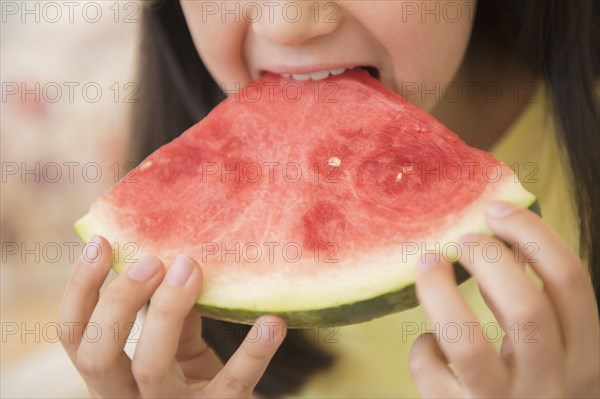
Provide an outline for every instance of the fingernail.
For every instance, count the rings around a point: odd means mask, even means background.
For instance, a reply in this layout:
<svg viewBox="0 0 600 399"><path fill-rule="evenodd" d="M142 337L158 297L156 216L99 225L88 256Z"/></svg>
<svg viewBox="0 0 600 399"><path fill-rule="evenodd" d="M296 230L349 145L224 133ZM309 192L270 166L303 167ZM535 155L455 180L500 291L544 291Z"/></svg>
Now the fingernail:
<svg viewBox="0 0 600 399"><path fill-rule="evenodd" d="M192 261L187 257L182 255L178 255L175 260L168 272L166 279L167 284L173 287L180 287L184 285L190 276L193 270L194 265Z"/></svg>
<svg viewBox="0 0 600 399"><path fill-rule="evenodd" d="M438 260L436 256L425 256L424 259L422 255L419 263L417 265L417 271L418 273L422 273L427 271L433 268L438 265Z"/></svg>
<svg viewBox="0 0 600 399"><path fill-rule="evenodd" d="M274 325L274 333L272 339L272 341L278 341L283 338L285 338L286 332L285 326L283 322L279 321L275 321L273 325Z"/></svg>
<svg viewBox="0 0 600 399"><path fill-rule="evenodd" d="M262 323L255 323L254 327L259 334L260 340L271 343L274 342L279 341L284 334L284 330L282 321L277 320L262 320Z"/></svg>
<svg viewBox="0 0 600 399"><path fill-rule="evenodd" d="M128 269L127 274L131 279L141 282L147 281L159 271L162 266L161 262L155 257L151 255L146 255L141 258Z"/></svg>
<svg viewBox="0 0 600 399"><path fill-rule="evenodd" d="M494 201L489 204L487 208L487 215L493 218L499 219L507 216L518 209L516 206L511 203L502 201Z"/></svg>
<svg viewBox="0 0 600 399"><path fill-rule="evenodd" d="M84 248L82 255L84 261L89 264L95 263L100 258L101 252L101 248L100 237L95 233L90 240Z"/></svg>

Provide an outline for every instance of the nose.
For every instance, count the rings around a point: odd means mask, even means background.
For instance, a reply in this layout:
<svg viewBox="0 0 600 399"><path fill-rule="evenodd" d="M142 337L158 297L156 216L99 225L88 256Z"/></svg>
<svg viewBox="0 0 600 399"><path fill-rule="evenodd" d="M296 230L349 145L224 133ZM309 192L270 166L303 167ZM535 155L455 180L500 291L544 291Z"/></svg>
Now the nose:
<svg viewBox="0 0 600 399"><path fill-rule="evenodd" d="M317 37L328 34L336 30L342 21L342 11L337 3L330 1L286 1L260 2L251 24L251 28L256 35L262 36L278 44L285 46L291 46L298 45Z"/></svg>

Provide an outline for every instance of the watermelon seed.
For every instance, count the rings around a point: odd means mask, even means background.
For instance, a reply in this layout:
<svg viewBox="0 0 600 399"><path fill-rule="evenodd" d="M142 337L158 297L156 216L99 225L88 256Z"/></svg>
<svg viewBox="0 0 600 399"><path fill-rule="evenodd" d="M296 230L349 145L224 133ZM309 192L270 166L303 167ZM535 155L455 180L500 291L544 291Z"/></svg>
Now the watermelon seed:
<svg viewBox="0 0 600 399"><path fill-rule="evenodd" d="M411 165L407 166L403 166L402 168L402 171L397 174L395 180L397 182L398 182L402 181L403 177L403 174L407 172L412 172L413 170L413 166Z"/></svg>
<svg viewBox="0 0 600 399"><path fill-rule="evenodd" d="M152 161L148 161L150 160L147 161L142 163L139 168L140 172L142 170L144 170L152 166Z"/></svg>
<svg viewBox="0 0 600 399"><path fill-rule="evenodd" d="M341 160L337 157L332 157L328 160L328 164L329 166L338 167L341 165Z"/></svg>

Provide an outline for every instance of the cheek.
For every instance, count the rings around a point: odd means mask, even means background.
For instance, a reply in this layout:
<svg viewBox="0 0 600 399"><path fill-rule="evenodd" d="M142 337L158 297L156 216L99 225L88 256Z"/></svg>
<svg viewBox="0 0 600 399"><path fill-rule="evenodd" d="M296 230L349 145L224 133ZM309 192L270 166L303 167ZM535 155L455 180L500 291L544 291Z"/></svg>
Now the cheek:
<svg viewBox="0 0 600 399"><path fill-rule="evenodd" d="M392 1L388 2L377 2L369 9L354 12L385 50L390 74L389 78L397 92L412 102L429 111L436 105L445 86L451 82L462 63L469 40L474 18L474 2L437 1L427 2L401 1Z"/></svg>
<svg viewBox="0 0 600 399"><path fill-rule="evenodd" d="M197 50L207 69L218 84L224 85L228 92L246 84L250 79L242 54L242 48L245 34L247 27L245 22L235 23L234 19L222 20L222 15L218 12L211 14L210 10L216 3L212 1L182 1L181 4L189 30Z"/></svg>
<svg viewBox="0 0 600 399"><path fill-rule="evenodd" d="M460 29L450 29L420 29L410 35L415 38L394 52L394 71L398 92L413 102L430 111L441 98L444 88L451 83L462 63L469 39L470 28Z"/></svg>

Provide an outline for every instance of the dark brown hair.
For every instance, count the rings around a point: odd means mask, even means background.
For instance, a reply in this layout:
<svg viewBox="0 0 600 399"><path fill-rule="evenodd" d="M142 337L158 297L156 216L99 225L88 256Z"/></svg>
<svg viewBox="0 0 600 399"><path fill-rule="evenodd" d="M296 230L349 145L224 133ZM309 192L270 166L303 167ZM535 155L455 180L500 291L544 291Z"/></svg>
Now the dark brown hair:
<svg viewBox="0 0 600 399"><path fill-rule="evenodd" d="M580 255L588 263L597 302L600 302L600 188L598 182L600 178L600 40L600 2L594 1L546 0L479 0L470 48L471 53L478 53L485 47L497 50L499 62L516 62L527 67L537 78L542 79L547 83L551 96L559 142L565 148L575 198L574 204L577 210L580 235Z"/></svg>
<svg viewBox="0 0 600 399"><path fill-rule="evenodd" d="M598 299L598 270L600 266L600 163L598 87L600 48L599 25L600 5L593 1L549 0L478 0L472 37L467 57L473 56L483 49L496 51L499 60L522 64L538 77L546 81L551 93L560 139L566 150L574 184L575 202L579 217L581 256L588 261ZM139 75L141 101L134 113L132 149L135 161L139 161L163 144L170 141L201 119L225 97L204 66L195 49L178 1L162 0L144 8ZM272 361L257 388L258 393L275 396L295 391L315 372L331 366L334 358L310 342L300 339L286 339ZM242 342L249 328L245 326L204 319L204 337L225 362Z"/></svg>

